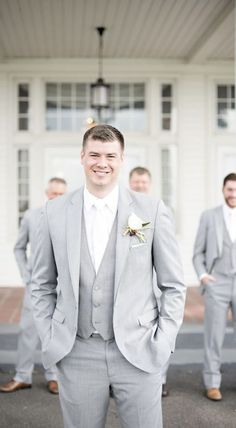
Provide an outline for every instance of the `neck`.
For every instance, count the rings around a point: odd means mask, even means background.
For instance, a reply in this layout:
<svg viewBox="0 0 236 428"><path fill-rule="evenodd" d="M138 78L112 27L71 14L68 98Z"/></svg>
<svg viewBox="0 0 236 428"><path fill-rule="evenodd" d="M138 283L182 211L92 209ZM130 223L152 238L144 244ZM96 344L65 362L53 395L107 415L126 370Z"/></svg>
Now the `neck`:
<svg viewBox="0 0 236 428"><path fill-rule="evenodd" d="M102 188L103 187L95 188L90 186L86 184L87 190L94 196L100 199L102 199L104 198L113 191L117 184L114 185L110 187Z"/></svg>

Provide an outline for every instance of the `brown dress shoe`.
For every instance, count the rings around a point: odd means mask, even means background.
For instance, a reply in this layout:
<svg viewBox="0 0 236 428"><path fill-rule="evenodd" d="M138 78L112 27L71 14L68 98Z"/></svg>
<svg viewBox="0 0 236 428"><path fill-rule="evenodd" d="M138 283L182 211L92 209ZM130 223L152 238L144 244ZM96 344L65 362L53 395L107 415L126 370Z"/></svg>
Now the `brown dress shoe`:
<svg viewBox="0 0 236 428"><path fill-rule="evenodd" d="M53 394L57 394L59 393L58 386L58 382L53 380L49 381L48 380L47 387L48 391Z"/></svg>
<svg viewBox="0 0 236 428"><path fill-rule="evenodd" d="M206 397L211 400L216 401L220 401L222 400L222 396L220 390L221 389L215 388L210 388L206 390Z"/></svg>
<svg viewBox="0 0 236 428"><path fill-rule="evenodd" d="M18 390L29 388L33 385L22 382L15 381L14 379L7 383L0 386L0 392L9 393L14 392Z"/></svg>

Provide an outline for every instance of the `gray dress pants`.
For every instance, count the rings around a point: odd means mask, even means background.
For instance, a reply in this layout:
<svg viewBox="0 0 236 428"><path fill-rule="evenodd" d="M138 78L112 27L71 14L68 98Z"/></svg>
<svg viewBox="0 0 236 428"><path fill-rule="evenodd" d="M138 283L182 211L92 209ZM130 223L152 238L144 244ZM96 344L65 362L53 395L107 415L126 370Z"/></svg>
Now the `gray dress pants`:
<svg viewBox="0 0 236 428"><path fill-rule="evenodd" d="M13 379L19 382L24 382L30 384L32 383L32 374L34 366L34 358L36 349L40 341L35 325L33 317L33 313L31 301L31 293L30 286L26 286L22 310L21 312L20 329L18 340L17 354L16 369L16 373ZM57 380L56 366L46 370L45 371L45 377L47 381L53 380Z"/></svg>
<svg viewBox="0 0 236 428"><path fill-rule="evenodd" d="M161 370L153 375L140 370L129 363L120 352L114 340L105 341L99 336L95 336L88 339L77 338L71 352L58 363L59 396L62 409L65 428L104 428L109 402L109 385L111 385L122 428L162 428L161 389Z"/></svg>
<svg viewBox="0 0 236 428"><path fill-rule="evenodd" d="M223 344L227 322L227 317L229 309L231 309L233 314L234 320L236 319L236 278L213 274L216 278L216 282L212 282L205 286L205 290L204 294L205 304L204 335L204 364L203 375L204 383L206 388L219 388L221 383L221 374L220 370L221 364L221 357Z"/></svg>

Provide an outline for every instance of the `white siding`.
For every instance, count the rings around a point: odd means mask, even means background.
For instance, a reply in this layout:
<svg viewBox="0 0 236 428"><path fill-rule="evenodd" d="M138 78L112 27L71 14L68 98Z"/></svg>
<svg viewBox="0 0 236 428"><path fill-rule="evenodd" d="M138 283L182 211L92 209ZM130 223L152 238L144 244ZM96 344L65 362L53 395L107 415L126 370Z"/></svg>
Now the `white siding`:
<svg viewBox="0 0 236 428"><path fill-rule="evenodd" d="M207 122L206 101L205 97L206 91L206 83L203 75L194 77L184 76L179 81L179 86L178 90L179 94L179 169L179 213L178 222L185 270L185 275L187 283L191 283L196 280L193 271L191 262L193 247L193 243L200 214L206 205L206 169L207 165L206 158L206 142Z"/></svg>
<svg viewBox="0 0 236 428"><path fill-rule="evenodd" d="M21 283L16 265L14 259L12 250L15 236L15 231L11 229L11 221L12 215L15 215L14 194L15 172L14 161L12 164L12 154L11 150L12 148L9 139L9 131L12 125L12 115L9 115L9 81L7 75L7 74L0 73L0 115L1 119L0 134L0 199L1 203L0 216L0 285L13 285Z"/></svg>

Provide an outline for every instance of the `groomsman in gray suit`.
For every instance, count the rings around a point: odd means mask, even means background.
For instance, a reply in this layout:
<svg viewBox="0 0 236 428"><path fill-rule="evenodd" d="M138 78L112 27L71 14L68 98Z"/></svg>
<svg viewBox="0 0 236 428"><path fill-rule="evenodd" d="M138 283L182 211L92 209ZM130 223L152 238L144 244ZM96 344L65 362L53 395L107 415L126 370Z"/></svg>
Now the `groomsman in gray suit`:
<svg viewBox="0 0 236 428"><path fill-rule="evenodd" d="M152 178L150 172L147 168L138 166L132 169L129 174L129 186L131 190L138 192L149 193L151 189ZM169 366L169 359L163 368L162 375L162 397L166 397L169 395L169 391L167 388L166 384L167 374ZM156 288L156 292L160 291ZM156 279L154 276L154 280L156 281Z"/></svg>
<svg viewBox="0 0 236 428"><path fill-rule="evenodd" d="M86 184L77 191L56 200L48 202L43 210L41 224L37 236L38 245L35 253L32 292L35 319L42 342L44 364L47 369L56 363L58 370L59 392L65 427L104 428L109 401L109 387L112 388L122 427L162 428L161 393L161 371L174 348L177 333L182 322L186 288L184 284L179 252L172 225L163 202L152 201L147 195L133 192L118 186L118 178L124 155L124 137L116 128L108 125L98 125L86 131L83 140L81 159L85 174ZM153 288L153 266L157 271L156 286L162 290L163 299L160 314Z"/></svg>
<svg viewBox="0 0 236 428"><path fill-rule="evenodd" d="M39 340L33 317L31 298L31 282L33 254L36 242L35 233L40 218L41 208L27 210L22 220L17 241L14 248L14 252L15 256L25 288L25 291L20 323L20 331L18 339L17 361L16 368L16 373L13 379L7 383L0 386L0 391L8 393L16 391L21 389L30 388L32 384L32 374L34 366L34 356ZM47 199L52 199L65 193L66 189L66 183L64 179L55 177L49 180L46 192ZM47 383L47 388L50 393L58 394L58 388L56 371L56 367L52 367L45 370L45 376ZM30 247L30 257L27 256L27 252L28 244Z"/></svg>
<svg viewBox="0 0 236 428"><path fill-rule="evenodd" d="M205 211L202 215L195 242L193 260L194 267L203 287L205 303L204 349L204 366L203 375L207 398L217 402L223 398L220 390L221 378L220 365L221 367L221 355L227 320L228 311L231 309L235 320L236 302L236 173L231 173L224 178L223 187L224 204L216 208Z"/></svg>

